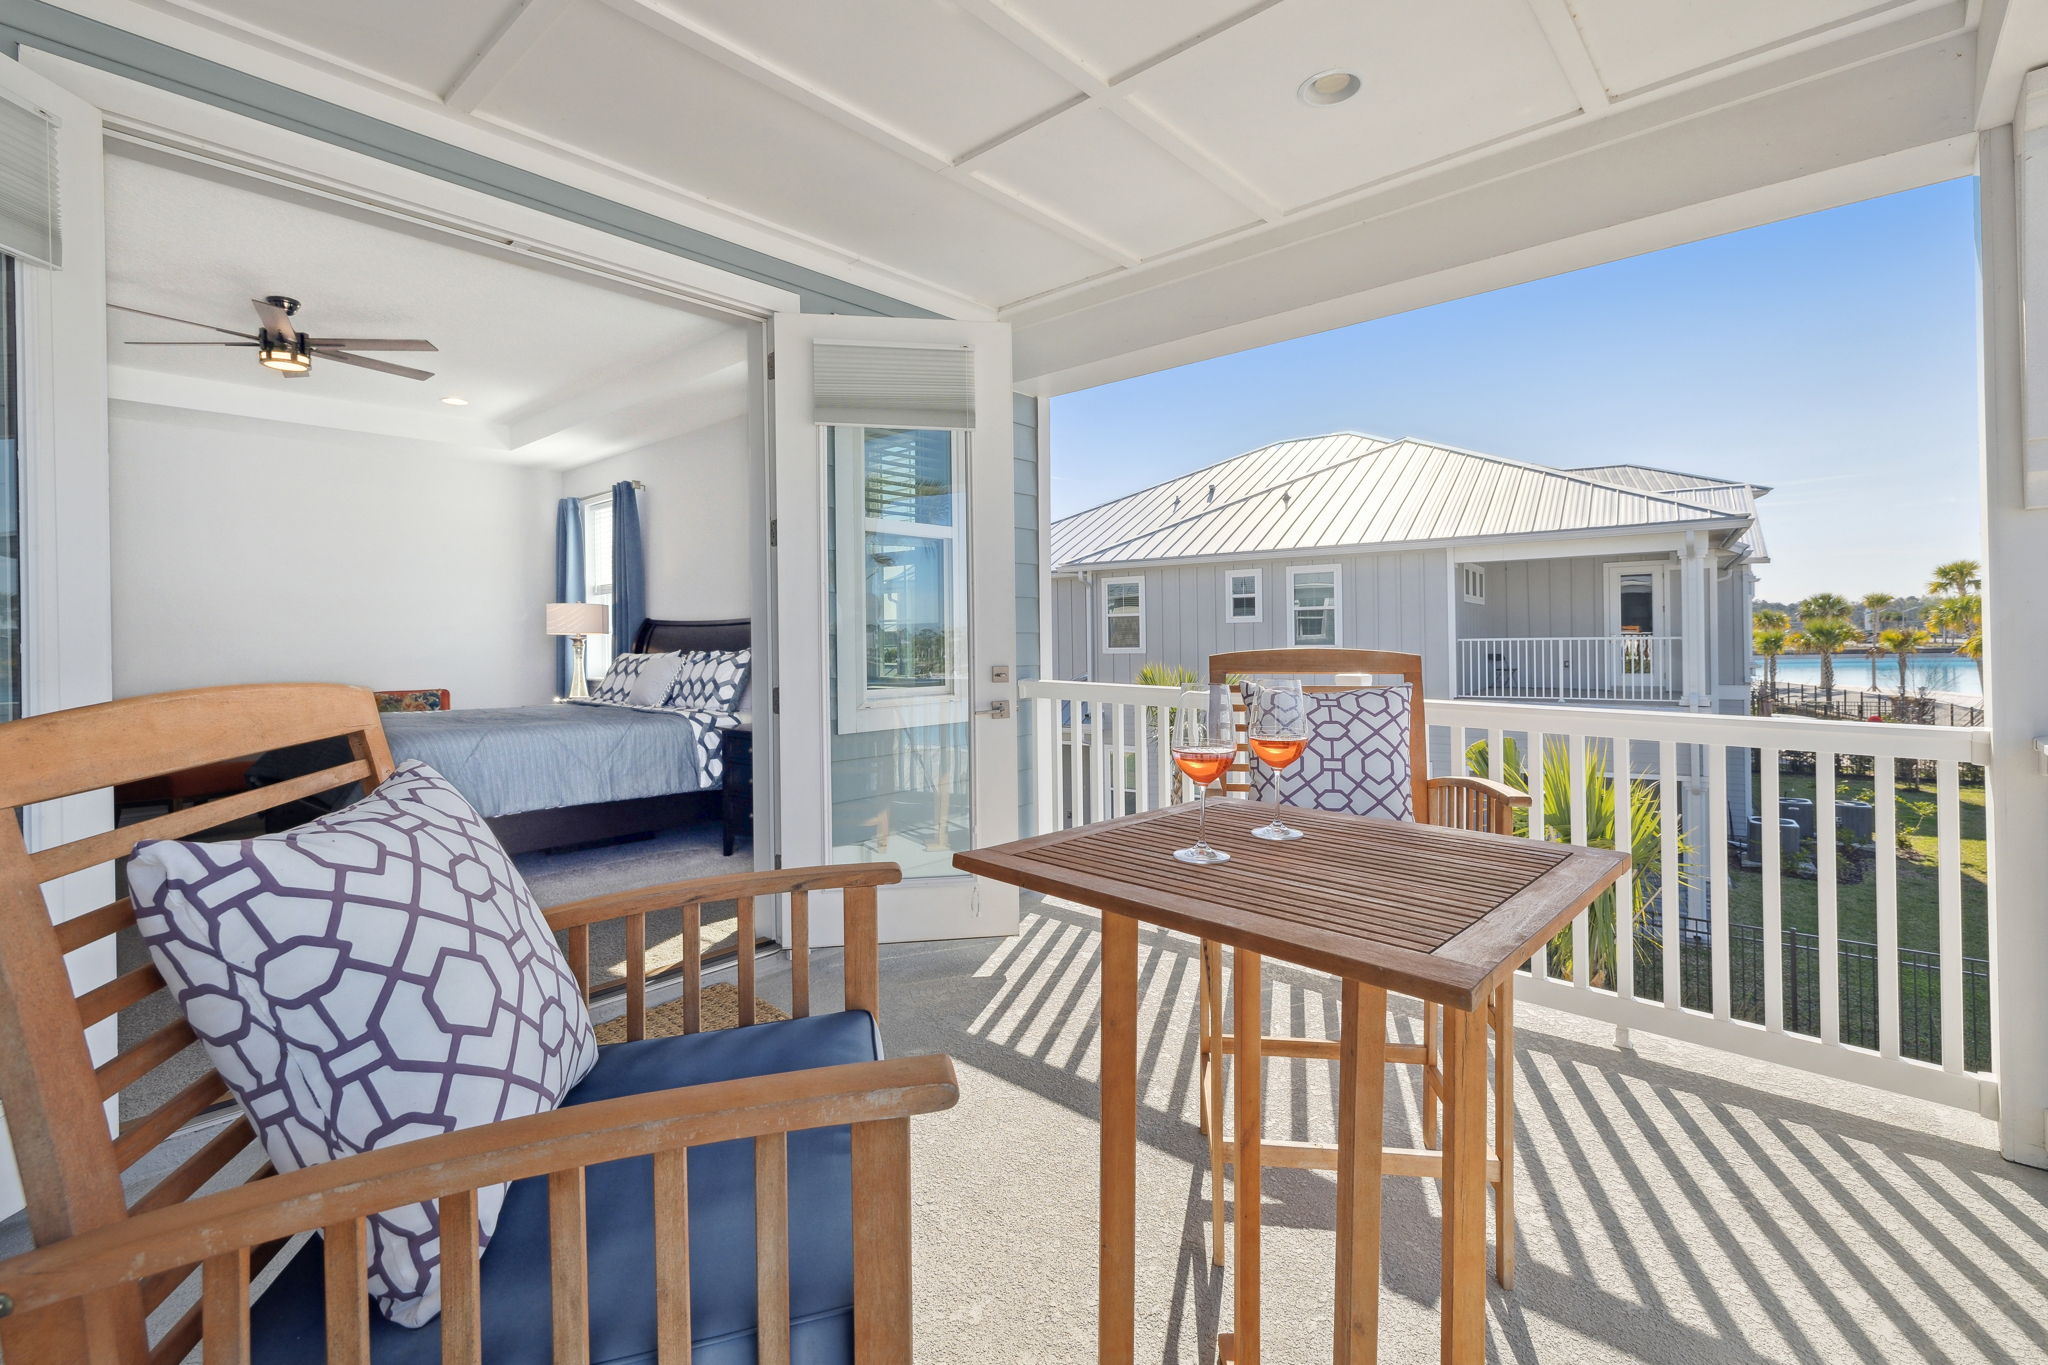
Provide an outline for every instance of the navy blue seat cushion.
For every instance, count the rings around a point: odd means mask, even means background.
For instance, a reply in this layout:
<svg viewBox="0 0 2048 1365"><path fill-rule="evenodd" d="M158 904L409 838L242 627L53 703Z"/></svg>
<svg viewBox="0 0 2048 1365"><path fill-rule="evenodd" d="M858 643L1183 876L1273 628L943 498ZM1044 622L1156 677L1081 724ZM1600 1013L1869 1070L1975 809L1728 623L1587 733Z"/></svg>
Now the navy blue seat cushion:
<svg viewBox="0 0 2048 1365"><path fill-rule="evenodd" d="M675 1087L877 1059L881 1052L871 1016L855 1011L711 1032L603 1046L593 1071L564 1099L564 1107ZM798 1365L838 1365L852 1360L852 1228L849 1130L844 1126L793 1133L788 1140L791 1269L792 1359ZM753 1145L738 1141L692 1149L688 1166L693 1365L756 1361ZM656 1359L651 1158L641 1157L588 1168L586 1191L592 1365L653 1365ZM552 1353L546 1180L538 1177L511 1183L496 1231L481 1261L483 1356L492 1365L546 1365ZM262 1365L291 1365L325 1358L322 1244L309 1240L252 1307L253 1358ZM373 1365L432 1365L440 1360L439 1321L410 1330L371 1314Z"/></svg>

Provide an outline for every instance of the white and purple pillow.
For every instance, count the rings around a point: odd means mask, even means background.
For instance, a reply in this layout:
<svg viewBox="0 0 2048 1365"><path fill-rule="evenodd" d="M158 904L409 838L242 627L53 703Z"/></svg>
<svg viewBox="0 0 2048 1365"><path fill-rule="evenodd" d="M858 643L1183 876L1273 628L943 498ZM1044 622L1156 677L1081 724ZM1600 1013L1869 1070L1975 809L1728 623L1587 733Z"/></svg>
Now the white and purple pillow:
<svg viewBox="0 0 2048 1365"><path fill-rule="evenodd" d="M352 806L285 833L218 843L144 841L127 868L138 928L159 970L280 1171L553 1108L596 1062L596 1043L581 991L528 889L482 818L432 767L410 761ZM439 1312L439 1224L435 1204L423 1202L370 1218L369 1288L381 1312L404 1326L421 1326ZM487 1242L505 1193L502 1184L478 1191L479 1224Z"/></svg>
<svg viewBox="0 0 2048 1365"><path fill-rule="evenodd" d="M678 671L686 657L679 652L642 654L622 654L614 657L605 676L591 692L589 700L606 704L652 708L662 706L673 691Z"/></svg>
<svg viewBox="0 0 2048 1365"><path fill-rule="evenodd" d="M683 654L673 684L663 704L672 709L728 716L735 711L746 692L751 666L751 649L693 651Z"/></svg>
<svg viewBox="0 0 2048 1365"><path fill-rule="evenodd" d="M1277 771L1255 761L1251 766L1252 799L1298 806L1403 820L1415 819L1412 779L1412 701L1408 684L1304 693L1308 742L1298 761ZM1257 683L1246 682L1247 702Z"/></svg>

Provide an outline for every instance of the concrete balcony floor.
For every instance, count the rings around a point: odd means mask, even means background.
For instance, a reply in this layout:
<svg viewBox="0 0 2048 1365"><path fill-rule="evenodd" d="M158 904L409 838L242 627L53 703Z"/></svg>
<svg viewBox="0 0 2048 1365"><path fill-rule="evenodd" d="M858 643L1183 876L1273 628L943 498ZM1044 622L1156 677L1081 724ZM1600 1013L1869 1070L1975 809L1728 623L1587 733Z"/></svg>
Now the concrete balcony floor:
<svg viewBox="0 0 2048 1365"><path fill-rule="evenodd" d="M1564 1363L2043 1361L2048 1346L2048 1173L2003 1162L1988 1120L1638 1033L1634 1052L1615 1049L1611 1028L1525 1005L1518 1010L1518 1276L1512 1293L1489 1286L1489 1360ZM920 1362L1071 1362L1093 1359L1096 1177L1096 917L1027 897L1026 931L1015 940L896 946L885 950L884 1034L894 1055L945 1050L959 1061L961 1103L915 1125L917 1342ZM1229 1279L1208 1263L1206 1147L1196 1130L1194 941L1147 928L1143 935L1138 1361L1208 1362L1229 1319ZM1265 1183L1265 1359L1287 1365L1330 1359L1334 1177L1314 1172L1268 1171ZM1438 1204L1434 1183L1386 1180L1381 1360L1407 1363L1437 1360ZM1268 1135L1329 1141L1334 1131L1329 1063L1268 1062ZM1321 1034L1335 1026L1328 979L1268 962L1269 1007L1280 1030ZM1419 1144L1415 1069L1391 1068L1389 1141ZM1417 1009L1398 1002L1394 1035L1419 1038Z"/></svg>

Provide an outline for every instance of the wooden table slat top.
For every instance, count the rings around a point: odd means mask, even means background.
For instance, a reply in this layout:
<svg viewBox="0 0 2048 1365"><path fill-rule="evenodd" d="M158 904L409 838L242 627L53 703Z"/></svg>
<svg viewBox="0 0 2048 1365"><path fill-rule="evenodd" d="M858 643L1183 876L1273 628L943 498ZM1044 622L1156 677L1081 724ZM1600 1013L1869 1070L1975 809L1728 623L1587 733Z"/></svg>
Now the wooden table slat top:
<svg viewBox="0 0 2048 1365"><path fill-rule="evenodd" d="M1170 856L1195 840L1197 813L1192 803L957 854L954 863L964 870L1411 994L1467 1009L1619 876L1628 860L1618 852L1290 807L1281 814L1306 837L1286 842L1261 841L1250 832L1273 817L1274 807L1226 798L1209 804L1208 842L1232 856L1225 864L1189 865Z"/></svg>

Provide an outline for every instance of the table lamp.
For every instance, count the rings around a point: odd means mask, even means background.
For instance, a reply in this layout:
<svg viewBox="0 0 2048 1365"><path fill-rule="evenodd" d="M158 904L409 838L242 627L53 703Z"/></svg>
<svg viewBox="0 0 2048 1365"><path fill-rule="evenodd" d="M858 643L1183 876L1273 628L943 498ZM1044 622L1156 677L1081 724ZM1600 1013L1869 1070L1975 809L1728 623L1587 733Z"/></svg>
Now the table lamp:
<svg viewBox="0 0 2048 1365"><path fill-rule="evenodd" d="M585 663L586 639L588 635L606 633L609 629L609 608L602 604L571 602L546 604L546 633L556 636L570 636L573 642L572 678L568 700L589 699Z"/></svg>

